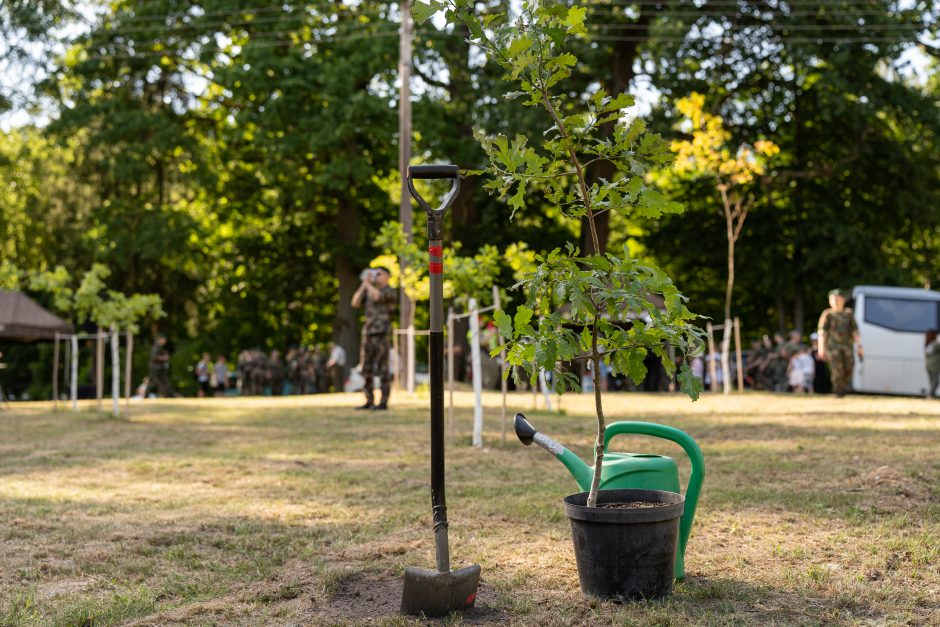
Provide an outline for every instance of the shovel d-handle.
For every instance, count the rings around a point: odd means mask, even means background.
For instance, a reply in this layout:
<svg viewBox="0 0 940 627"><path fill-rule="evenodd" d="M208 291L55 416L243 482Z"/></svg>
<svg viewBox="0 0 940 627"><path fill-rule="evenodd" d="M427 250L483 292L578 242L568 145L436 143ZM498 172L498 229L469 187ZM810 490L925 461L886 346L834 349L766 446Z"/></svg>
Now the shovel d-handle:
<svg viewBox="0 0 940 627"><path fill-rule="evenodd" d="M409 166L407 170L407 183L409 191L412 196L427 215L428 223L429 240L441 240L443 236L443 217L458 195L460 187L459 170L458 166L446 164L436 164L434 165L421 165ZM450 190L436 209L432 208L416 189L413 181L418 179L430 180L439 179L451 179L453 182Z"/></svg>
<svg viewBox="0 0 940 627"><path fill-rule="evenodd" d="M623 421L610 424L606 429L604 447L606 454L611 439L618 435L645 435L669 440L682 447L690 459L691 472L686 491L685 509L680 522L679 544L676 561L675 575L678 580L684 578L684 557L704 477L704 457L698 444L686 433L676 428L661 424L635 421Z"/></svg>

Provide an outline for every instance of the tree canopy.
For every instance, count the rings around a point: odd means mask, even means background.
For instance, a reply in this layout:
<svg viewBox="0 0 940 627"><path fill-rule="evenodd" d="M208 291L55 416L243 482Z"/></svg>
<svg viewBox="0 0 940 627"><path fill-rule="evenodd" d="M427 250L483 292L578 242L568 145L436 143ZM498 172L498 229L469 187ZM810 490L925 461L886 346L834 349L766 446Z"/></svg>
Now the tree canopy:
<svg viewBox="0 0 940 627"><path fill-rule="evenodd" d="M230 355L245 347L278 347L336 339L357 355L357 314L348 304L362 268L383 251L376 239L383 224L398 217L397 122L398 5L373 0L293 2L218 0L124 0L98 5L81 19L62 2L0 2L0 38L11 32L2 62L30 68L28 51L44 47L43 65L14 90L4 84L2 108L41 112L34 123L0 133L0 281L12 266L31 273L107 266L104 290L160 295L166 316L153 325L175 340L181 355L207 350ZM629 110L628 119L676 141L683 137L675 102L699 92L703 115L720 116L731 147L766 138L780 149L765 173L748 182L752 211L736 245L735 308L746 334L807 325L830 288L864 282L925 286L940 280L940 162L936 33L938 3L915 1L751 2L744 0L583 1L583 29L564 34L577 61L567 69L566 97L583 103L601 86L610 94L631 92L650 105ZM502 97L513 89L496 63L486 61L466 26L430 22L418 26L414 51L414 152L416 161L448 161L478 171L486 158L476 137L511 133L503 150L525 156L517 135L533 145L544 129L534 112ZM727 269L724 221L713 184L692 176L676 180L658 202L684 204L687 212L605 213L597 217L596 247L630 251L664 268L700 314L722 319ZM492 273L500 287L511 285L526 259L502 254L509 249L545 255L575 235L587 255L596 246L582 222L565 220L570 179L553 188L532 179L521 192L528 200L508 224L506 204L474 176L466 181L448 224L451 239L496 261ZM512 19L513 5L506 0L487 0L473 5L482 19ZM602 158L588 167L587 182L600 188L618 181L619 174ZM621 125L612 118L599 129L612 143ZM521 199L519 186L502 190L510 201Z"/></svg>

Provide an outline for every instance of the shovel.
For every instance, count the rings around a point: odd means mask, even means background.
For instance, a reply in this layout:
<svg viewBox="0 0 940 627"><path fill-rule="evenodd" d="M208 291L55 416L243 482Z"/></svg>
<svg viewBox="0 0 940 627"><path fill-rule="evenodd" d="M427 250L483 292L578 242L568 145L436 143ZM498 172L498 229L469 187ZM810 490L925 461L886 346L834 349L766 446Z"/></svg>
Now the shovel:
<svg viewBox="0 0 940 627"><path fill-rule="evenodd" d="M429 246L430 318L430 358L431 476L433 523L436 557L436 571L412 567L406 568L401 609L406 614L438 617L473 607L476 598L481 569L479 565L473 565L454 571L450 570L448 527L445 498L444 427L444 401L443 378L444 363L443 334L443 219L459 190L458 167L453 165L409 166L407 173L407 182L410 193L427 215ZM452 187L438 209L432 209L416 190L413 183L413 179L453 179Z"/></svg>

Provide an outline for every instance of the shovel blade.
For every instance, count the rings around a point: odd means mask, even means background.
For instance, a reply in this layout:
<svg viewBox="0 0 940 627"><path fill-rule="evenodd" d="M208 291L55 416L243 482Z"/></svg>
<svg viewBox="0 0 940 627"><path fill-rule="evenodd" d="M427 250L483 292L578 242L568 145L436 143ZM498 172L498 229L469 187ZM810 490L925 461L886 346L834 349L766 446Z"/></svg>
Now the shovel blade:
<svg viewBox="0 0 940 627"><path fill-rule="evenodd" d="M445 572L410 567L406 569L401 609L403 613L411 615L424 615L428 617L443 617L454 611L462 611L473 607L476 598L481 569L479 565L472 565L455 571Z"/></svg>

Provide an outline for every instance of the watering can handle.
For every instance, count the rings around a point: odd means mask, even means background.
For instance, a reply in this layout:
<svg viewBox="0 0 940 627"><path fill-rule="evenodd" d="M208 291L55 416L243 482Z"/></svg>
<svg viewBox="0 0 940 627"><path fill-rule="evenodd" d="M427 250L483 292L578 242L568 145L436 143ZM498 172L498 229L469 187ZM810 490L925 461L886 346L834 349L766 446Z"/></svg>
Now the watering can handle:
<svg viewBox="0 0 940 627"><path fill-rule="evenodd" d="M618 435L645 435L669 440L681 446L689 457L691 465L691 474L686 492L687 500L696 501L699 493L704 475L704 457L698 444L686 433L676 428L656 423L633 421L621 421L609 425L605 431L604 449L606 454L611 440Z"/></svg>
<svg viewBox="0 0 940 627"><path fill-rule="evenodd" d="M701 450L697 443L686 433L676 428L656 423L633 421L623 421L614 423L608 426L605 431L604 450L606 454L611 439L618 435L645 435L669 440L681 446L689 457L691 466L691 472L686 490L686 507L680 523L680 531L677 570L676 576L680 578L685 574L679 569L684 569L684 554L695 513L697 502L701 489L704 476L704 458Z"/></svg>

